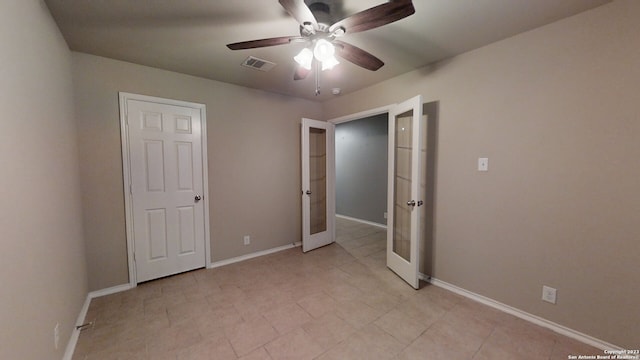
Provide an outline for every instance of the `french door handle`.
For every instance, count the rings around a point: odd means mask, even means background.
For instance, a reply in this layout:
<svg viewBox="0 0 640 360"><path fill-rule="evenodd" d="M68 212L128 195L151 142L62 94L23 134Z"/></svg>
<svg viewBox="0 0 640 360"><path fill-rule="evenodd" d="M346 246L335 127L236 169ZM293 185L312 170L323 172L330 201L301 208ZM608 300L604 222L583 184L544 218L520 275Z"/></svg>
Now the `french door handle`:
<svg viewBox="0 0 640 360"><path fill-rule="evenodd" d="M410 206L415 206L416 204L415 200L411 200L407 202L407 205Z"/></svg>

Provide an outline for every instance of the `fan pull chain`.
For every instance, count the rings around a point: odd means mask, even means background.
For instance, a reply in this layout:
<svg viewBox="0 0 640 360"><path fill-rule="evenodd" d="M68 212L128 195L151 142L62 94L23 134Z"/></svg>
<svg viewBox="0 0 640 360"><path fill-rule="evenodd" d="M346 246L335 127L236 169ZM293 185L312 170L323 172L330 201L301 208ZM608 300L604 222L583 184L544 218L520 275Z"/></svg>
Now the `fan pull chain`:
<svg viewBox="0 0 640 360"><path fill-rule="evenodd" d="M321 95L320 94L320 62L316 60L315 63L315 84L316 82L315 96Z"/></svg>

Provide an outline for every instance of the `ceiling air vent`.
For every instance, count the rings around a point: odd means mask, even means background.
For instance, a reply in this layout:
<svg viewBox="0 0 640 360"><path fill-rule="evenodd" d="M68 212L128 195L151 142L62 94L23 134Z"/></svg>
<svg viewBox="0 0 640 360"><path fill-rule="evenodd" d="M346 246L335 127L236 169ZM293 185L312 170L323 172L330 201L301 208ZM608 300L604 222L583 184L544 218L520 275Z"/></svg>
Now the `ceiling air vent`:
<svg viewBox="0 0 640 360"><path fill-rule="evenodd" d="M270 70L274 67L276 66L276 64L272 62L262 59L257 58L252 56L249 56L242 64L242 66L248 67L254 69L266 72Z"/></svg>

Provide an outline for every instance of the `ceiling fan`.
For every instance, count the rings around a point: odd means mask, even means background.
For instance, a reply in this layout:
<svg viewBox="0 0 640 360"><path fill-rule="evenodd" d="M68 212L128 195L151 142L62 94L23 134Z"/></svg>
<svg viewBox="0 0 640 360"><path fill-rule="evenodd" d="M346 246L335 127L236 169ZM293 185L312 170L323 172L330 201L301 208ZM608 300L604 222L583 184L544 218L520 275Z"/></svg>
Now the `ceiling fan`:
<svg viewBox="0 0 640 360"><path fill-rule="evenodd" d="M226 45L230 50L238 50L265 47L288 44L294 42L304 42L308 45L294 58L298 64L294 77L295 80L305 79L311 70L314 59L317 67L321 65L323 70L331 68L338 63L333 54L368 70L376 71L385 64L375 56L355 46L338 39L347 34L365 31L397 21L413 14L415 10L411 0L393 0L357 13L336 22L331 18L330 7L325 1L317 0L308 5L302 0L278 0L282 7L294 18L300 23L300 36L286 36L239 42Z"/></svg>

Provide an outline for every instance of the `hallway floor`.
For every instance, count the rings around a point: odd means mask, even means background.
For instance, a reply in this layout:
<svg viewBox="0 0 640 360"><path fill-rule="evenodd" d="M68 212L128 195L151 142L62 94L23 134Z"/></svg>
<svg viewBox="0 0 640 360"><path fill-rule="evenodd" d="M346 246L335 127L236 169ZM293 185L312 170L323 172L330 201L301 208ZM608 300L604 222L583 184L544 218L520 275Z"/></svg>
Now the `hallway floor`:
<svg viewBox="0 0 640 360"><path fill-rule="evenodd" d="M568 355L602 355L602 351L429 284L415 291L385 267L386 233L384 229L338 218L337 223L337 243L304 254L297 248L214 269L195 271L142 284L131 290L94 299L85 320L95 322L94 327L82 332L73 359L435 359L567 359Z"/></svg>

